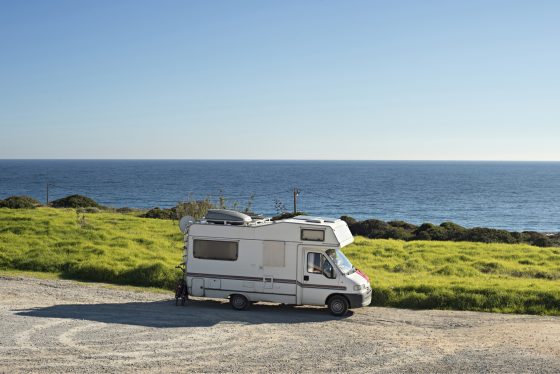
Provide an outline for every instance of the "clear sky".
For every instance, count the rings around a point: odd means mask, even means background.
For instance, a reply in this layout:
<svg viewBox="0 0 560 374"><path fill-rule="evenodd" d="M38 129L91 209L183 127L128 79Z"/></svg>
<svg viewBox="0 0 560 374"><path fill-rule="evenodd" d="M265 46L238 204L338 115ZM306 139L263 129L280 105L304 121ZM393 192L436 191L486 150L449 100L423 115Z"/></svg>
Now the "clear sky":
<svg viewBox="0 0 560 374"><path fill-rule="evenodd" d="M175 158L302 159L560 160L560 1L371 1L102 1L27 1L0 0L0 158Z"/></svg>

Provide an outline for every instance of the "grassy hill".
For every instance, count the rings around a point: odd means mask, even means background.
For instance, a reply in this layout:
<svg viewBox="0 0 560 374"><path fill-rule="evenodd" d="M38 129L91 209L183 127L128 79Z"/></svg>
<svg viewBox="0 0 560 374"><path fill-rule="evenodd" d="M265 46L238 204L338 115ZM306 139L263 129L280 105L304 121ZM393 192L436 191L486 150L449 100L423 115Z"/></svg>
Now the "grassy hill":
<svg viewBox="0 0 560 374"><path fill-rule="evenodd" d="M524 245L421 241L375 240L358 237L355 243L343 250L355 265L370 276L374 292L373 305L392 306L412 308L432 308L548 314L560 315L560 248L542 248ZM126 214L105 212L81 214L72 209L39 208L26 210L0 209L0 269L46 272L73 279L165 288L172 288L178 275L174 267L182 258L182 236L175 221L141 218L134 213Z"/></svg>
<svg viewBox="0 0 560 374"><path fill-rule="evenodd" d="M141 218L128 214L106 212L78 214L74 209L37 208L32 210L20 210L0 209L0 269L13 269L57 273L66 278L153 287L172 288L178 275L174 268L182 259L182 236L176 223L171 221Z"/></svg>

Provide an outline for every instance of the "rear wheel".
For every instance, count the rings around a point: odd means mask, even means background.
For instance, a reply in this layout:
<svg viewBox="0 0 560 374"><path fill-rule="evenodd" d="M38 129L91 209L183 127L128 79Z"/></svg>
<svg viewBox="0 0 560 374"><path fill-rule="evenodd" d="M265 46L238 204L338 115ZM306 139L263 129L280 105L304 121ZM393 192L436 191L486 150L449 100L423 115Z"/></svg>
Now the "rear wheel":
<svg viewBox="0 0 560 374"><path fill-rule="evenodd" d="M247 308L249 304L249 303L248 299L244 296L239 294L234 294L230 296L230 303L234 310L243 310Z"/></svg>
<svg viewBox="0 0 560 374"><path fill-rule="evenodd" d="M334 315L337 316L344 316L348 311L349 307L349 303L347 299L343 296L339 295L334 295L329 299L328 304L329 311Z"/></svg>

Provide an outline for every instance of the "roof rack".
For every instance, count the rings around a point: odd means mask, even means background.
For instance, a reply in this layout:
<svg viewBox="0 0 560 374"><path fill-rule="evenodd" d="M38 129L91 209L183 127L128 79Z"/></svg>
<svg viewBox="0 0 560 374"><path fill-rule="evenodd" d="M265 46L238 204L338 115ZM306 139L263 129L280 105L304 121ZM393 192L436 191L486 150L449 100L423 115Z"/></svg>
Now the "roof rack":
<svg viewBox="0 0 560 374"><path fill-rule="evenodd" d="M252 221L251 217L243 213L231 210L223 209L210 209L205 216L205 221L216 224L242 225L246 225Z"/></svg>

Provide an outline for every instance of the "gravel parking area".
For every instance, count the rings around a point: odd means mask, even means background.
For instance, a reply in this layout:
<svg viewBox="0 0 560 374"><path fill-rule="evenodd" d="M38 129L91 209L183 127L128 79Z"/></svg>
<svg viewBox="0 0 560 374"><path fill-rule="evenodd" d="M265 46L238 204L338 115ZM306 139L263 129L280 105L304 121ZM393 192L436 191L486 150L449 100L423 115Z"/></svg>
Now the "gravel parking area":
<svg viewBox="0 0 560 374"><path fill-rule="evenodd" d="M226 301L196 299L181 307L175 307L169 295L110 288L101 285L12 277L0 277L0 373L35 372L45 373L200 372L431 372L545 372L560 373L560 318L449 311L416 311L374 307L357 309L345 318L334 318L323 308L282 306L267 304L257 304L242 312L232 310Z"/></svg>

